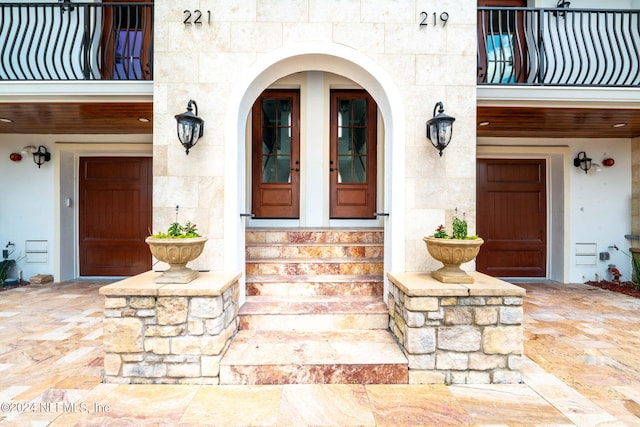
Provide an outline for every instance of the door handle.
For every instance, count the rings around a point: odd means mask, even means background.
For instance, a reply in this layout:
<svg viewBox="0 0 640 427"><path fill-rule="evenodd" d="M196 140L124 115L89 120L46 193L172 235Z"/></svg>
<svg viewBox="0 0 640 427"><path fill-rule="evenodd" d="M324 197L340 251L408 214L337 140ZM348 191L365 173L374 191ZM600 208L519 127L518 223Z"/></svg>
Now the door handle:
<svg viewBox="0 0 640 427"><path fill-rule="evenodd" d="M300 168L298 167L294 168L289 169L292 171L299 172L300 170ZM295 164L297 166L299 166L299 161L296 161Z"/></svg>
<svg viewBox="0 0 640 427"><path fill-rule="evenodd" d="M330 172L336 171L338 169L334 167L331 167L329 168ZM334 161L332 160L330 160L330 165L333 165L334 163Z"/></svg>

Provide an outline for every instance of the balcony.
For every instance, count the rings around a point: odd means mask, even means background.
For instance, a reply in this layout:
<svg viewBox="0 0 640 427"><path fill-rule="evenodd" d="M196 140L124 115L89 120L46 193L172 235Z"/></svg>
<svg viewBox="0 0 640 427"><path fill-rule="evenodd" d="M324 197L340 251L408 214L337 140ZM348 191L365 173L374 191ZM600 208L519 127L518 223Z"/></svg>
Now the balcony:
<svg viewBox="0 0 640 427"><path fill-rule="evenodd" d="M55 3L32 3L22 2L0 3L0 81L70 81L115 80L124 81L153 79L153 2L85 3L62 1Z"/></svg>
<svg viewBox="0 0 640 427"><path fill-rule="evenodd" d="M562 86L607 87L637 87L640 83L640 10L614 10L559 8L518 8L478 7L478 59L477 85Z"/></svg>

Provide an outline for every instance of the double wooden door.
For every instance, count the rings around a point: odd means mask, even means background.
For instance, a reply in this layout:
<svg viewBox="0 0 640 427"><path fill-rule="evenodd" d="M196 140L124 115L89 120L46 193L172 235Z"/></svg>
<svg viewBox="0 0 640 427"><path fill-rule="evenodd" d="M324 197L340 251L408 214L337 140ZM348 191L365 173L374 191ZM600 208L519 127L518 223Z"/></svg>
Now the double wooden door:
<svg viewBox="0 0 640 427"><path fill-rule="evenodd" d="M267 90L257 99L252 110L252 214L257 218L296 219L300 217L300 191L307 191L311 197L319 196L311 183L301 187L301 169L307 165L301 164L300 153L301 138L300 131L300 95L298 90ZM377 106L369 94L361 90L334 90L330 95L329 191L330 195L330 219L375 219L376 202L377 132ZM323 162L321 158L313 161Z"/></svg>

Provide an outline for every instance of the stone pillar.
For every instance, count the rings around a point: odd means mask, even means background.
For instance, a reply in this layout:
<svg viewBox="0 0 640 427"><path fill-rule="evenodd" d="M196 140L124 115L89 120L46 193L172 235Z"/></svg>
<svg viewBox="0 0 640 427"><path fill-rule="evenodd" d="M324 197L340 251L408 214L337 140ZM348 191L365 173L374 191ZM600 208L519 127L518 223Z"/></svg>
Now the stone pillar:
<svg viewBox="0 0 640 427"><path fill-rule="evenodd" d="M409 383L437 383L456 384L479 383L518 383L522 380L519 372L523 351L523 305L524 289L479 273L471 273L475 280L473 284L446 284L435 280L427 273L389 273L390 287L388 302L390 317L390 329L397 339L409 361Z"/></svg>
<svg viewBox="0 0 640 427"><path fill-rule="evenodd" d="M187 284L155 284L155 278L159 273L148 272L101 288L99 293L105 296L104 342L105 352L105 381L115 383L160 384L164 383L195 384L219 384L219 363L238 328L239 292L239 278L242 273L201 273L199 278Z"/></svg>

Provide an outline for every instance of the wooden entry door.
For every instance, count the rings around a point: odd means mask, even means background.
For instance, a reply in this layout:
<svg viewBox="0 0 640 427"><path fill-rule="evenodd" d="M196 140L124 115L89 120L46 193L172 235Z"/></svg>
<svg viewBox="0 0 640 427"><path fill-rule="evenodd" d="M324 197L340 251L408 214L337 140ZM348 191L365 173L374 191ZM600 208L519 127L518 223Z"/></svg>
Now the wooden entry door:
<svg viewBox="0 0 640 427"><path fill-rule="evenodd" d="M546 277L547 242L546 163L543 159L477 159L477 232L485 241L476 260L476 269L491 276L504 277Z"/></svg>
<svg viewBox="0 0 640 427"><path fill-rule="evenodd" d="M148 157L87 157L80 159L79 188L79 255L81 276L132 276L151 269L151 255L148 247L144 240L149 234L152 224L152 159Z"/></svg>
<svg viewBox="0 0 640 427"><path fill-rule="evenodd" d="M365 90L335 90L331 92L330 121L330 218L339 218L370 219L375 218L376 204L377 106L373 99Z"/></svg>
<svg viewBox="0 0 640 427"><path fill-rule="evenodd" d="M252 108L252 213L255 218L294 219L299 218L300 176L299 92L295 90L267 90L257 99Z"/></svg>

